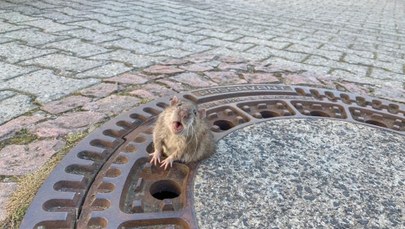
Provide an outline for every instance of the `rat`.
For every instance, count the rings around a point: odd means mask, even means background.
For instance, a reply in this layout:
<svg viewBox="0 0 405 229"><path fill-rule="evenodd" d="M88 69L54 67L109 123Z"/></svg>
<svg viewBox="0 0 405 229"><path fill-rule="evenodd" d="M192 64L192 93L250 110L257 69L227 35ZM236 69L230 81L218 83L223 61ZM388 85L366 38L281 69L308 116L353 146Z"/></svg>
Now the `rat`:
<svg viewBox="0 0 405 229"><path fill-rule="evenodd" d="M198 109L197 105L193 102L181 99L180 99L175 96L170 100L170 106L166 107L163 112L159 114L153 130L153 136L154 150L150 163L156 165L160 163L165 170L170 166L171 168L174 161L178 161L186 163L199 161L208 157L214 153L215 149L215 144L212 132L210 130L206 121L206 111L203 109ZM160 160L163 153L167 158L162 161Z"/></svg>

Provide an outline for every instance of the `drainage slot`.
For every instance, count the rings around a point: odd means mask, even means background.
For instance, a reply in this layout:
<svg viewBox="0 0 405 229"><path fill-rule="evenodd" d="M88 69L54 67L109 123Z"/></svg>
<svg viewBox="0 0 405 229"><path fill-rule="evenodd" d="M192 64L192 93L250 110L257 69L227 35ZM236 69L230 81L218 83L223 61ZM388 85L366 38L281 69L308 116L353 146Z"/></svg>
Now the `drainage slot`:
<svg viewBox="0 0 405 229"><path fill-rule="evenodd" d="M278 113L269 111L261 111L260 113L263 119L264 118L270 118L280 116Z"/></svg>
<svg viewBox="0 0 405 229"><path fill-rule="evenodd" d="M234 127L234 124L231 122L227 120L218 120L214 122L213 125L215 125L219 127L219 129L224 131L227 130L232 129L230 128Z"/></svg>
<svg viewBox="0 0 405 229"><path fill-rule="evenodd" d="M320 111L311 111L310 114L311 116L326 117L330 117L330 115L324 112Z"/></svg>
<svg viewBox="0 0 405 229"><path fill-rule="evenodd" d="M155 198L161 200L168 199L172 199L178 197L181 193L181 191L179 185L173 181L169 180L160 180L162 181L158 181L151 185L150 190L150 194Z"/></svg>
<svg viewBox="0 0 405 229"><path fill-rule="evenodd" d="M388 128L386 127L388 126L383 123L378 121L372 120L368 120L364 122L370 124L375 125L381 127Z"/></svg>

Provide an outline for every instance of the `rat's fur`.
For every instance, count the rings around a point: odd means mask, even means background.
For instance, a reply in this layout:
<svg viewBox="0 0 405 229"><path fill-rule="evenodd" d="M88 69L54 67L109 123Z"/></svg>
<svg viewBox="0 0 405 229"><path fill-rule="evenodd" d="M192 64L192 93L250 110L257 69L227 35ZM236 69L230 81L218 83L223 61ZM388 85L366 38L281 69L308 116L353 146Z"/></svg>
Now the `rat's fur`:
<svg viewBox="0 0 405 229"><path fill-rule="evenodd" d="M170 106L165 109L159 116L157 120L153 131L154 151L152 155L151 163L156 165L158 162L163 164L160 166L165 168L172 165L173 161L180 161L185 163L198 161L210 156L215 151L215 143L211 132L205 120L205 110L198 110L197 105L189 101L181 100L174 96L171 101ZM169 157L161 162L160 157L162 153Z"/></svg>

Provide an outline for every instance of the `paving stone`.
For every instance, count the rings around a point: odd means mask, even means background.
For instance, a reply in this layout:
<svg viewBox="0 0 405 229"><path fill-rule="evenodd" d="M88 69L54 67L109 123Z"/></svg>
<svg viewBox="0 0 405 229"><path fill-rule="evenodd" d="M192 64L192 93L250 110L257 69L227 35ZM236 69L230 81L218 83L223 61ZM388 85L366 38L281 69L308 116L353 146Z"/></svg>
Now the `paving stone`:
<svg viewBox="0 0 405 229"><path fill-rule="evenodd" d="M205 72L204 74L209 77L212 81L221 85L224 84L235 84L246 83L248 82L244 79L241 79L238 74L234 73L236 72L226 71L222 71L224 72Z"/></svg>
<svg viewBox="0 0 405 229"><path fill-rule="evenodd" d="M116 84L105 83L101 83L85 89L79 92L83 95L100 98L103 97L105 97L117 91L118 88Z"/></svg>
<svg viewBox="0 0 405 229"><path fill-rule="evenodd" d="M52 156L64 146L63 142L59 140L43 140L39 141L33 142L27 145L9 145L3 148L0 153L2 159L0 162L0 174L10 176L25 175L29 173L33 172L37 170Z"/></svg>
<svg viewBox="0 0 405 229"><path fill-rule="evenodd" d="M0 101L0 107L3 109L0 109L0 124L4 123L9 120L13 118L23 114L37 107L37 106L33 104L32 100L29 96L23 95L16 95L11 97L10 97Z"/></svg>
<svg viewBox="0 0 405 229"><path fill-rule="evenodd" d="M159 65L154 65L152 66L147 68L143 70L144 72L152 74L172 74L184 72L184 70L178 68L173 66Z"/></svg>
<svg viewBox="0 0 405 229"><path fill-rule="evenodd" d="M111 51L102 47L84 42L79 39L67 39L69 40L65 40L51 43L44 46L45 47L50 48L54 48L74 53L76 56L81 57L85 57L103 53Z"/></svg>
<svg viewBox="0 0 405 229"><path fill-rule="evenodd" d="M0 101L1 101L8 98L13 96L16 95L16 92L10 91L0 91Z"/></svg>
<svg viewBox="0 0 405 229"><path fill-rule="evenodd" d="M75 78L106 78L114 76L128 71L132 69L121 63L117 63L113 62L115 63L109 63L81 73L75 75Z"/></svg>
<svg viewBox="0 0 405 229"><path fill-rule="evenodd" d="M218 69L221 70L242 70L246 71L248 68L248 64L246 63L222 63L218 65Z"/></svg>
<svg viewBox="0 0 405 229"><path fill-rule="evenodd" d="M279 57L283 58L297 62L300 62L304 60L308 55L303 53L298 53L290 52L282 50L273 49L268 47L262 46L257 46L253 48L246 51L249 53L258 54L263 57Z"/></svg>
<svg viewBox="0 0 405 229"><path fill-rule="evenodd" d="M23 76L15 78L4 83L0 85L0 89L14 89L26 92L31 94L35 96L37 101L43 103L51 101L67 95L74 92L78 90L92 85L98 82L98 80L92 79L82 79L84 80L66 78L54 75L52 71L48 70L41 70L31 73L27 74ZM24 102L28 104L29 98L25 96L21 96L21 100L26 101ZM29 108L33 108L32 106Z"/></svg>
<svg viewBox="0 0 405 229"><path fill-rule="evenodd" d="M26 26L18 26L8 23L0 21L0 33L12 31L26 28Z"/></svg>
<svg viewBox="0 0 405 229"><path fill-rule="evenodd" d="M345 82L340 82L336 83L336 89L343 91L347 91L352 93L356 93L362 95L369 95L369 91L366 87L358 85L353 83Z"/></svg>
<svg viewBox="0 0 405 229"><path fill-rule="evenodd" d="M89 20L87 21L81 21L77 22L69 23L69 25L73 25L76 27L78 26L90 29L95 31L99 33L106 33L122 29L124 28L120 26L112 26L101 23L95 20Z"/></svg>
<svg viewBox="0 0 405 229"><path fill-rule="evenodd" d="M35 71L38 68L32 67L22 67L17 65L4 63L5 62L0 62L0 80L8 80L8 79L16 77L23 74Z"/></svg>
<svg viewBox="0 0 405 229"><path fill-rule="evenodd" d="M90 41L94 43L99 43L118 39L121 37L114 35L110 34L104 34L94 31L90 29L82 28L83 29L78 29L63 31L57 33L57 34L69 36L76 38L82 39L88 41Z"/></svg>
<svg viewBox="0 0 405 229"><path fill-rule="evenodd" d="M160 85L156 84L148 84L139 89L134 90L130 92L131 95L136 96L141 98L150 100L155 99L160 97L169 96L175 94L176 92Z"/></svg>
<svg viewBox="0 0 405 229"><path fill-rule="evenodd" d="M66 30L74 29L78 27L76 26L72 26L54 22L54 21L47 19L42 19L40 20L39 20L24 22L25 25L28 25L36 27L43 29L44 32L51 32L49 33L56 32Z"/></svg>
<svg viewBox="0 0 405 229"><path fill-rule="evenodd" d="M168 88L177 92L182 92L188 90L179 82L177 82L165 79L159 79L161 80L157 80L157 82L164 85Z"/></svg>
<svg viewBox="0 0 405 229"><path fill-rule="evenodd" d="M52 54L48 55L29 60L25 61L20 64L25 65L38 65L47 68L69 71L80 72L96 67L100 66L103 64L101 61L89 60L72 56L61 54Z"/></svg>
<svg viewBox="0 0 405 229"><path fill-rule="evenodd" d="M84 106L83 105L83 110L93 111L94 112L98 112L109 115L116 115L124 111L126 111L132 108L137 105L139 105L140 100L134 97L128 96L124 96L112 95L110 96L102 99L89 103Z"/></svg>
<svg viewBox="0 0 405 229"><path fill-rule="evenodd" d="M126 64L127 65L140 68L145 67L160 61L164 58L160 57L146 56L145 55L135 54L130 51L126 50L117 50L112 52L104 54L97 55L89 58L90 59L98 60L115 61L121 62Z"/></svg>
<svg viewBox="0 0 405 229"><path fill-rule="evenodd" d="M45 119L45 117L39 114L33 114L35 115L27 116L21 116L17 118L13 119L2 125L0 125L0 140L2 140L9 137L14 133L24 128L28 128L37 123Z"/></svg>
<svg viewBox="0 0 405 229"><path fill-rule="evenodd" d="M0 44L0 60L2 56L7 62L14 63L24 60L29 59L40 56L55 52L57 52L55 50L43 49L39 49L24 45L19 44L15 42L11 42L13 43L8 43Z"/></svg>
<svg viewBox="0 0 405 229"><path fill-rule="evenodd" d="M175 30L166 29L168 30L163 30L155 32L154 35L163 36L168 38L172 38L187 42L196 42L206 38L205 36L195 35L194 35L187 33L182 33Z"/></svg>
<svg viewBox="0 0 405 229"><path fill-rule="evenodd" d="M206 45L214 46L219 47L225 47L233 50L240 51L244 51L255 46L252 44L242 44L238 42L238 43L233 42L225 41L215 38L209 38L199 42L199 44Z"/></svg>
<svg viewBox="0 0 405 229"><path fill-rule="evenodd" d="M258 44L264 46L268 46L277 49L282 49L290 45L292 43L286 42L279 42L271 41L263 39L259 39L255 37L243 37L242 39L238 40L238 43L249 43L257 45Z"/></svg>
<svg viewBox="0 0 405 229"><path fill-rule="evenodd" d="M179 49L167 49L162 51L161 51L150 54L153 56L161 56L175 58L182 58L190 55L193 52L186 51Z"/></svg>
<svg viewBox="0 0 405 229"><path fill-rule="evenodd" d="M124 29L126 30L121 30L113 32L112 34L122 36L120 37L124 37L140 42L149 43L157 41L164 39L163 37L140 32L134 29Z"/></svg>
<svg viewBox="0 0 405 229"><path fill-rule="evenodd" d="M345 62L353 64L357 64L371 66L382 68L392 72L399 73L403 74L403 64L386 62L378 61L373 59L369 59L358 56L354 54L347 54L346 56L345 54L344 60Z"/></svg>
<svg viewBox="0 0 405 229"><path fill-rule="evenodd" d="M13 23L17 23L21 22L28 21L38 20L39 18L29 16L22 14L18 12L5 12L7 13L2 13L0 14L0 18L4 19L9 22Z"/></svg>
<svg viewBox="0 0 405 229"><path fill-rule="evenodd" d="M194 34L207 36L208 37L213 37L218 38L222 40L231 41L233 41L242 37L241 35L235 34L231 34L219 32L214 31L207 29L202 29L204 30L199 30L195 32L194 33Z"/></svg>
<svg viewBox="0 0 405 229"><path fill-rule="evenodd" d="M41 109L49 113L53 114L57 114L70 110L80 107L87 103L91 101L91 99L87 97L81 96L70 96L60 100L51 102L46 104L41 107Z"/></svg>
<svg viewBox="0 0 405 229"><path fill-rule="evenodd" d="M373 92L374 96L380 97L391 100L396 101L403 103L405 103L405 90L402 88L393 87L389 86L383 86L381 87L376 87Z"/></svg>
<svg viewBox="0 0 405 229"><path fill-rule="evenodd" d="M167 39L165 40L154 42L155 45L164 46L165 46L168 48L175 48L180 49L191 52L196 53L200 52L205 51L211 48L211 47L204 45L200 45L192 43L186 42L180 40L174 39Z"/></svg>
<svg viewBox="0 0 405 229"><path fill-rule="evenodd" d="M320 83L315 77L299 75L291 74L293 75L284 75L283 78L286 84L301 85L321 85L321 81Z"/></svg>
<svg viewBox="0 0 405 229"><path fill-rule="evenodd" d="M42 32L36 29L29 28L27 29L18 30L2 34L2 36L12 38L17 40L21 40L25 42L29 45L34 46L41 45L45 44L49 42L53 42L59 40L65 39L68 37L64 36L56 36L52 34Z"/></svg>
<svg viewBox="0 0 405 229"><path fill-rule="evenodd" d="M148 54L156 52L163 50L168 48L158 46L141 43L127 38L126 38L118 40L104 43L103 42L103 46L109 48L119 48L128 50L132 50L134 53L139 54Z"/></svg>
<svg viewBox="0 0 405 229"><path fill-rule="evenodd" d="M41 138L57 138L63 136L65 136L69 134L76 133L83 131L87 129L91 126L103 120L107 115L97 112L89 111L79 112L67 113L60 116L53 120L49 120L38 124L31 128L29 128L29 131Z"/></svg>
<svg viewBox="0 0 405 229"><path fill-rule="evenodd" d="M258 84L265 83L278 83L280 82L279 79L272 74L270 73L242 73L243 77L250 83Z"/></svg>
<svg viewBox="0 0 405 229"><path fill-rule="evenodd" d="M199 64L194 64L184 65L180 66L180 68L186 70L186 71L199 72L209 71L214 69L211 65L204 63L197 63Z"/></svg>
<svg viewBox="0 0 405 229"><path fill-rule="evenodd" d="M182 83L187 84L195 88L205 87L214 86L218 84L212 82L209 80L203 78L197 74L195 73L182 73L169 78L172 79Z"/></svg>
<svg viewBox="0 0 405 229"><path fill-rule="evenodd" d="M141 74L125 73L124 74L104 80L106 82L112 82L124 84L135 84L135 85L139 84L143 84L147 82L148 80L146 76Z"/></svg>
<svg viewBox="0 0 405 229"><path fill-rule="evenodd" d="M1 222L6 219L7 215L8 217L9 211L8 213L6 207L8 200L8 199L17 188L17 183L11 182L1 182L0 185L0 222Z"/></svg>

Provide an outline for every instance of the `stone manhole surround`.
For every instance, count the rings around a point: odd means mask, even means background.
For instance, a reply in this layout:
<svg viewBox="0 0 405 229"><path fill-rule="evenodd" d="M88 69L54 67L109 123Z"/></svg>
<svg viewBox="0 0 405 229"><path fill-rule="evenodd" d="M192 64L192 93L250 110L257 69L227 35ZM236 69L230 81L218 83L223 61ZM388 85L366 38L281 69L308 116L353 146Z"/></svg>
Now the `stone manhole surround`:
<svg viewBox="0 0 405 229"><path fill-rule="evenodd" d="M114 228L156 225L170 225L174 227L192 228L197 227L193 213L193 204L192 181L195 174L196 164L185 165L177 163L173 169L164 171L151 167L146 158L151 151L151 132L153 123L157 115L167 106L169 98L165 97L130 111L108 122L77 145L62 161L42 186L30 207L22 223L21 228L34 228L40 226L47 228L84 228L88 227L101 228ZM405 110L404 105L378 99L330 90L296 86L274 85L236 85L198 90L178 95L194 101L207 110L208 118L215 136L217 140L239 128L259 122L276 118L301 118L324 117L359 123L386 129L399 134L405 134ZM172 199L158 200L150 194L149 189L153 183L165 179L174 180L181 191L179 197Z"/></svg>

